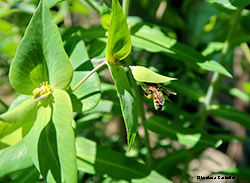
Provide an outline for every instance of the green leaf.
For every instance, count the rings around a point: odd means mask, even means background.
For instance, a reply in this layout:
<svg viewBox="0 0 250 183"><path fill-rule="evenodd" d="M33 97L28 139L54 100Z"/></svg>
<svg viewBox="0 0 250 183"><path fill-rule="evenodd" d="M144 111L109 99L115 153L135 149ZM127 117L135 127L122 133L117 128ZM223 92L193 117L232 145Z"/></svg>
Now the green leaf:
<svg viewBox="0 0 250 183"><path fill-rule="evenodd" d="M72 101L73 105L73 108L75 112L85 112L90 110L94 108L98 103L100 101L101 95L100 81L97 73L94 73L91 77L86 80L78 89L71 94ZM70 85L72 88L86 76L93 68L93 66L89 59L87 51L84 42L80 40L81 39L77 36L72 36L74 37L69 38L65 46L67 51L70 56L70 59L74 69L74 73L72 81Z"/></svg>
<svg viewBox="0 0 250 183"><path fill-rule="evenodd" d="M208 110L211 114L216 116L219 117L226 119L230 121L233 121L241 124L248 129L250 129L250 124L249 122L250 116L249 114L238 110L231 106L227 105L211 105Z"/></svg>
<svg viewBox="0 0 250 183"><path fill-rule="evenodd" d="M221 65L217 62L212 60L208 60L198 52L192 48L188 46L178 42L174 39L172 39L168 37L161 31L156 27L151 27L145 24L139 23L134 25L131 28L131 34L132 42L133 46L144 49L151 52L162 52L167 55L171 57L184 62L184 63L188 63L192 65L197 66L205 70L214 72L218 72L226 76L232 77L230 73Z"/></svg>
<svg viewBox="0 0 250 183"><path fill-rule="evenodd" d="M95 169L93 165L87 162L82 160L83 159L78 158L77 160L77 164L78 170L83 172L86 173L91 174L95 174Z"/></svg>
<svg viewBox="0 0 250 183"><path fill-rule="evenodd" d="M236 11L237 9L242 8L250 4L250 2L247 0L207 0L206 2L210 3L220 10L223 10L229 13L232 13Z"/></svg>
<svg viewBox="0 0 250 183"><path fill-rule="evenodd" d="M76 158L75 139L74 132L72 126L73 115L72 111L72 107L70 98L66 92L62 90L56 90L54 91L55 103L53 103L53 109L52 120L54 124L56 133L57 149L60 164L61 174L63 178L64 182L77 182L77 171ZM44 152L45 148L41 150Z"/></svg>
<svg viewBox="0 0 250 183"><path fill-rule="evenodd" d="M224 46L224 43L222 42L210 42L206 48L202 51L202 55L204 56L208 56L213 54L217 52L222 50Z"/></svg>
<svg viewBox="0 0 250 183"><path fill-rule="evenodd" d="M63 46L58 29L49 10L45 4L45 1L41 1L36 11L31 20L23 38L17 49L16 54L11 65L10 72L10 81L14 89L19 92L23 94L31 95L33 90L41 85L39 84L47 80L53 89L65 89L69 84L71 80L72 76L72 67L66 54L63 48Z"/></svg>
<svg viewBox="0 0 250 183"><path fill-rule="evenodd" d="M147 68L142 66L130 66L130 68L134 77L136 81L142 82L153 83L164 83L172 80L176 80L176 78L167 77L154 72Z"/></svg>
<svg viewBox="0 0 250 183"><path fill-rule="evenodd" d="M109 29L108 34L108 39L106 53L106 59L108 63L115 63L118 59L118 61L123 59L128 56L131 50L131 41L129 29L126 20L125 15L124 17L123 11L118 0L113 0L112 3L112 9L111 20Z"/></svg>
<svg viewBox="0 0 250 183"><path fill-rule="evenodd" d="M39 108L36 121L28 135L24 138L26 146L27 146L31 154L32 159L34 163L37 168L48 182L77 182L77 172L75 146L75 142L74 133L72 127L72 122L73 118L71 102L69 96L65 91L56 89L53 93L54 101L52 105L53 109L53 113L50 105L43 105Z"/></svg>
<svg viewBox="0 0 250 183"><path fill-rule="evenodd" d="M132 91L128 80L125 69L123 67L115 65L109 65L109 67L114 83L116 87L117 93L120 100L120 104L125 124L127 133L127 137L129 149L130 149L134 141L136 135L138 123L136 101Z"/></svg>
<svg viewBox="0 0 250 183"><path fill-rule="evenodd" d="M21 130L18 138L16 135L16 139L21 139L29 130L36 119L37 109L37 102L31 98L29 98L19 105L13 109L8 111L7 112L0 115L0 138L3 143L6 139L5 140L1 139L5 136L10 134L15 131L19 128L21 128Z"/></svg>
<svg viewBox="0 0 250 183"><path fill-rule="evenodd" d="M195 129L187 128L183 128L183 127L168 120L162 117L158 116L154 116L149 119L148 118L147 124L148 128L154 132L173 139L177 139L180 144L187 145L190 147L198 146L213 147L218 147L222 144L222 140L216 138L209 135L205 133L203 133Z"/></svg>
<svg viewBox="0 0 250 183"><path fill-rule="evenodd" d="M29 167L33 165L33 163L29 154L29 152L26 146L23 141L20 141L20 142L16 144L13 146L11 146L0 151L0 168L1 166L0 173L0 177L1 177L15 171L23 169Z"/></svg>
<svg viewBox="0 0 250 183"><path fill-rule="evenodd" d="M104 147L98 145L94 142L88 139L79 136L76 140L76 144L78 160L78 168L81 170L90 174L95 174L97 173L103 175L107 175L113 179L117 181L117 180L122 179L125 183L126 181L133 182L154 183L157 179L157 182L167 183L171 182L161 175L154 171L150 172L149 168L145 165L123 155L123 154L116 152Z"/></svg>
<svg viewBox="0 0 250 183"><path fill-rule="evenodd" d="M231 88L229 91L230 94L236 97L237 97L242 100L246 102L250 102L250 95L247 94L240 90L241 89L235 88Z"/></svg>
<svg viewBox="0 0 250 183"><path fill-rule="evenodd" d="M0 18L2 18L6 16L11 15L11 14L19 12L19 10L17 9L3 9L5 8L2 9L1 7L0 12Z"/></svg>
<svg viewBox="0 0 250 183"><path fill-rule="evenodd" d="M106 47L106 43L98 39L95 39L91 44L88 50L89 57L92 58L103 58L105 57Z"/></svg>
<svg viewBox="0 0 250 183"><path fill-rule="evenodd" d="M62 1L65 1L63 0L56 0L50 1L52 0L46 0L47 7L48 6L50 8L51 8L57 4L58 3ZM44 1L45 1L45 0L44 0Z"/></svg>
<svg viewBox="0 0 250 183"><path fill-rule="evenodd" d="M40 178L40 175L36 168L35 169L34 165L16 173L13 180L10 182L15 183L20 183L35 182L39 182Z"/></svg>
<svg viewBox="0 0 250 183"><path fill-rule="evenodd" d="M227 71L225 67L222 66L219 62L212 60L206 60L205 62L201 63L197 63L197 65L199 65L201 69L208 70L208 71L217 72L228 77L232 78L232 75Z"/></svg>
<svg viewBox="0 0 250 183"><path fill-rule="evenodd" d="M104 3L103 2L103 7L101 15L101 25L102 25L104 29L108 30L108 29L110 25L111 15L111 11L109 7Z"/></svg>
<svg viewBox="0 0 250 183"><path fill-rule="evenodd" d="M85 138L81 137L77 137L79 138L76 138L76 143L77 155L79 159L79 161L84 161L90 165L94 166L94 169L95 173L104 174L108 175L110 177L117 179L129 180L137 178L141 178L146 177L149 173L149 168L145 165L125 156L124 155L104 147L98 145L94 142Z"/></svg>
<svg viewBox="0 0 250 183"><path fill-rule="evenodd" d="M7 112L0 115L0 121L2 121L14 124L20 123L19 124L23 123L27 122L25 123L33 122L36 117L36 111L37 103L34 99L30 98L28 99L19 105L15 108L11 110L7 111Z"/></svg>
<svg viewBox="0 0 250 183"><path fill-rule="evenodd" d="M77 125L75 130L76 134L81 133L83 129L85 129L89 127L93 121L96 121L102 117L102 114L100 113L92 113L88 114L81 118L77 120Z"/></svg>
<svg viewBox="0 0 250 183"><path fill-rule="evenodd" d="M8 111L12 110L13 109L25 101L29 98L31 97L27 95L21 95L17 97L10 105L8 109Z"/></svg>
<svg viewBox="0 0 250 183"><path fill-rule="evenodd" d="M250 82L243 82L242 87L243 87L245 92L249 95L250 95Z"/></svg>
<svg viewBox="0 0 250 183"><path fill-rule="evenodd" d="M28 149L33 162L37 169L41 172L40 167L38 145L39 147L40 136L44 130L44 129L51 119L51 114L52 110L50 105L44 105L40 106L37 113L37 117L35 122L32 128L25 138L24 137L24 142ZM49 149L44 149L45 152L51 152L47 150ZM48 163L51 161L47 161Z"/></svg>

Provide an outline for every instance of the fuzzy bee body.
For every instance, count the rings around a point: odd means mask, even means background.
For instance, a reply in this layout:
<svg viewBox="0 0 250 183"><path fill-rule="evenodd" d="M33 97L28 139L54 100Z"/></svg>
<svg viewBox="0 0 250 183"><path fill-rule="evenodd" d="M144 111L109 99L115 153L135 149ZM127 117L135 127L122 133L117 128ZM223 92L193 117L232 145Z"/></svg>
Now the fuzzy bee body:
<svg viewBox="0 0 250 183"><path fill-rule="evenodd" d="M176 93L158 84L150 83L144 83L145 87L142 87L144 91L144 94L148 99L153 98L154 107L157 111L161 111L163 108L164 103L165 105L165 100L169 100L168 97L171 93L172 94L176 95Z"/></svg>
<svg viewBox="0 0 250 183"><path fill-rule="evenodd" d="M153 94L153 96L154 106L156 110L161 111L163 108L163 104L164 106L165 100L163 94L161 91L156 90Z"/></svg>

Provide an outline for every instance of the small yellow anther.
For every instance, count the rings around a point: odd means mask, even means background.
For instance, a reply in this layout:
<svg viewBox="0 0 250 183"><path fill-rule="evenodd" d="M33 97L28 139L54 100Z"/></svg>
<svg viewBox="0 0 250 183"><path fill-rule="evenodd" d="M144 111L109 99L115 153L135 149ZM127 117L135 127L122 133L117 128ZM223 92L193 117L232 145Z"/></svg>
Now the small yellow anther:
<svg viewBox="0 0 250 183"><path fill-rule="evenodd" d="M35 88L33 91L33 96L35 97L39 95L40 93L40 88Z"/></svg>
<svg viewBox="0 0 250 183"><path fill-rule="evenodd" d="M36 88L33 90L33 94L34 98L36 98L37 101L39 101L44 98L46 98L52 94L52 89L50 85L49 85L47 81L45 82L40 83L41 88L40 86L40 88Z"/></svg>

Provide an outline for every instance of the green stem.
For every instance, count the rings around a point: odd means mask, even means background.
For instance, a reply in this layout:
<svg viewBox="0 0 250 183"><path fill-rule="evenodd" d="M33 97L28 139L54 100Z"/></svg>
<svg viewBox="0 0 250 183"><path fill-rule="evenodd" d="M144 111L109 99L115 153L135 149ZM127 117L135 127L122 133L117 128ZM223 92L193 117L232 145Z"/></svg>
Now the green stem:
<svg viewBox="0 0 250 183"><path fill-rule="evenodd" d="M89 77L101 68L106 65L106 61L103 61L102 63L97 66L88 74L78 83L77 82L76 87L75 85L72 89L73 92L79 88Z"/></svg>
<svg viewBox="0 0 250 183"><path fill-rule="evenodd" d="M2 104L2 105L6 110L7 111L9 107L1 98L0 100L0 104Z"/></svg>
<svg viewBox="0 0 250 183"><path fill-rule="evenodd" d="M126 18L128 15L130 3L130 0L123 0L123 6L122 4L124 14Z"/></svg>
<svg viewBox="0 0 250 183"><path fill-rule="evenodd" d="M206 97L204 103L202 111L200 123L198 124L198 128L203 129L205 125L207 119L208 111L209 107L219 88L220 78L221 80L221 75L217 72L216 71L213 75L211 82L207 91ZM236 13L233 19L233 23L232 24L223 48L221 53L221 57L219 63L223 65L225 65L225 59L230 48L232 39L234 33L241 15L242 9L239 9Z"/></svg>

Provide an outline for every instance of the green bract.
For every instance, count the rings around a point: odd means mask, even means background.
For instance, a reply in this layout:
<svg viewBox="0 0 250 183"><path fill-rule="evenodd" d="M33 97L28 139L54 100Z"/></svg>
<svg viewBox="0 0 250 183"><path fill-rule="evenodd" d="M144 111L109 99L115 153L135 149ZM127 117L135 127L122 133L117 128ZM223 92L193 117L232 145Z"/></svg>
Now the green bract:
<svg viewBox="0 0 250 183"><path fill-rule="evenodd" d="M61 38L58 30L56 24L54 24L52 16L49 10L45 4L45 1L41 1L39 6L32 18L21 42L17 49L17 51L10 68L10 80L11 84L16 91L24 94L31 95L34 89L40 87L40 83L48 81L48 82L53 89L65 89L69 84L71 80L73 72L72 67L66 54L64 50Z"/></svg>
<svg viewBox="0 0 250 183"><path fill-rule="evenodd" d="M111 64L123 59L128 56L131 50L131 43L130 32L124 15L121 7L118 0L113 0L112 3L112 10L110 26L108 32L108 39L106 51L106 58L107 62Z"/></svg>
<svg viewBox="0 0 250 183"><path fill-rule="evenodd" d="M10 70L10 81L14 89L19 93L31 96L13 109L0 116L0 132L5 135L9 135L21 131L21 137L18 138L20 142L11 149L22 148L24 143L28 150L33 163L47 182L77 182L77 173L75 145L75 139L72 127L73 113L71 101L69 95L63 90L67 89L72 79L73 71L69 58L64 50L62 41L58 29L48 8L44 0L39 3L39 5L31 20L23 38L17 49L16 55L12 63ZM11 145L8 140L4 140L5 143ZM18 169L12 167L13 170Z"/></svg>
<svg viewBox="0 0 250 183"><path fill-rule="evenodd" d="M149 69L146 68L142 66L130 66L132 73L136 81L142 82L153 83L164 83L173 80L178 80L175 78L167 77L154 72Z"/></svg>

